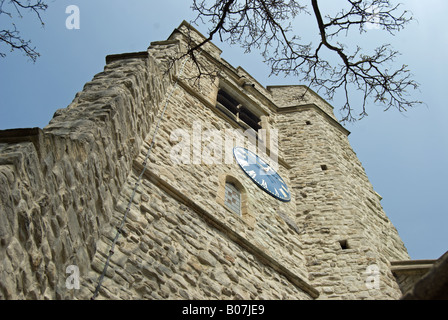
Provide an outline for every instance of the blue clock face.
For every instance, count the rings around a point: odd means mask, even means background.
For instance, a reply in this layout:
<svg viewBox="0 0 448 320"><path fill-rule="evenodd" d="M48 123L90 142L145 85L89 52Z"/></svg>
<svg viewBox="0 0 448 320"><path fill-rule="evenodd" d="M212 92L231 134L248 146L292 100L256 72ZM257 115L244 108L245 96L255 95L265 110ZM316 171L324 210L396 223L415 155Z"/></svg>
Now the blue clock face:
<svg viewBox="0 0 448 320"><path fill-rule="evenodd" d="M287 202L291 200L291 196L288 188L286 184L277 172L270 167L267 163L255 154L245 148L239 147L234 147L234 155L238 164L242 169L259 187L272 196L282 201Z"/></svg>

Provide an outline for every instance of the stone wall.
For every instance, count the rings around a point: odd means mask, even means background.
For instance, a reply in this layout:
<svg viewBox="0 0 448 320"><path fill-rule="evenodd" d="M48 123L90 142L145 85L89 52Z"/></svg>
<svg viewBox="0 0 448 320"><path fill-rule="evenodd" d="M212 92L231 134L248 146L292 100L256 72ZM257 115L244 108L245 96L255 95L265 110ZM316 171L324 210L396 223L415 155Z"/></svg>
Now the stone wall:
<svg viewBox="0 0 448 320"><path fill-rule="evenodd" d="M187 197L176 200L176 192L149 174L145 178L130 211L124 230L114 251L111 263L100 291L99 299L297 299L311 299L310 295L303 292L299 284L295 285L289 274L277 271L278 266L249 245L251 244L224 226L218 226L219 220L210 221L211 213L205 211L198 205L192 206L184 203ZM87 295L94 288L98 274L102 272L115 232L112 228L98 244L98 251L92 264L93 269L83 283L89 283L90 290L86 290ZM128 197L124 194L119 200L118 209L114 214L117 224L122 218ZM136 165L135 176L129 179L127 189L131 189L141 168Z"/></svg>
<svg viewBox="0 0 448 320"><path fill-rule="evenodd" d="M112 213L116 204L116 199L131 170L133 160L137 155L143 140L150 128L167 89L172 84L160 69L160 63L151 55L146 53L110 63L86 85L67 108L58 110L49 125L42 130L35 129L31 135L21 130L4 131L0 136L0 177L1 181L0 206L0 297L4 299L60 299L73 297L73 291L66 291L66 266L78 265L81 273L87 272L96 250L98 240L104 227L110 223Z"/></svg>
<svg viewBox="0 0 448 320"><path fill-rule="evenodd" d="M383 212L378 194L373 189L361 165L347 139L348 131L334 121L331 109L323 102L316 104L294 106L283 98L277 101L280 111L276 118L276 124L280 131L279 136L285 138L280 140L283 150L288 150L285 154L285 160L291 164L290 177L292 187L296 194L296 222L305 229L301 239L303 244L311 283L321 291L321 298L366 299L398 299L401 293L390 270L390 260L409 259L405 248L396 230ZM276 94L277 87L271 88L275 96L294 96L301 92L302 88L292 86L287 93L287 87L280 87L281 94ZM370 289L370 285L365 282L377 276L378 288Z"/></svg>
<svg viewBox="0 0 448 320"><path fill-rule="evenodd" d="M198 152L191 141L199 129L203 133L214 130L225 136L227 131L235 128L215 107L218 83L205 81L198 83L189 81L196 73L195 65L188 61L184 66L181 61L176 78L177 86L169 96L164 115L156 135L145 174L132 204L124 233L112 257L112 262L100 292L100 298L234 299L308 299L318 297L318 292L307 283L308 275L298 233L285 223L294 208L294 202L281 204L276 200L261 191L248 179L235 162L225 163L225 145L219 145L222 154L217 163L207 163L206 149L216 150L215 141L202 141ZM236 215L224 206L217 203L221 177L228 175L239 181L250 196L247 205L254 221ZM145 159L153 137L149 135L134 165L134 176L130 177L123 191L115 214L116 226L123 218L137 178L144 167ZM86 281L93 286L95 278L101 273L111 247L114 234L113 228L110 234L104 236L93 263L94 269ZM179 128L188 134L185 143L187 149L185 163L175 163L171 153L181 141L171 135ZM216 62L205 55L200 60L204 65ZM281 168L280 172L287 178L287 168ZM239 86L232 79L226 78L235 87Z"/></svg>

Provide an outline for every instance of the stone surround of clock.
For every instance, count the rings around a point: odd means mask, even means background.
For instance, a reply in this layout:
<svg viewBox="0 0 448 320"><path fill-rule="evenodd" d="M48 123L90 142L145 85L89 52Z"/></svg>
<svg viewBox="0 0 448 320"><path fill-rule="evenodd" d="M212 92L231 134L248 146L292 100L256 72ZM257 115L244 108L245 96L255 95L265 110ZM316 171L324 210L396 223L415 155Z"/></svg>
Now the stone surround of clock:
<svg viewBox="0 0 448 320"><path fill-rule="evenodd" d="M106 56L105 69L84 86L67 108L58 110L46 128L15 129L0 132L0 299L90 299L97 286L100 274L106 271L96 299L399 299L403 293L391 270L391 261L410 260L406 249L396 230L382 209L380 200L347 138L349 133L336 119L331 105L305 86L295 85L264 87L245 70L231 65L221 57L221 50L212 43L205 44L198 58L205 70L219 70L219 77L194 79L196 64L187 57L185 67L180 60L167 72L172 57L186 51L191 40L198 44L206 38L184 21L165 41L153 42L146 51ZM278 174L290 191L290 201L280 201L258 185L237 162L217 164L173 164L169 155L173 144L169 137L175 129L191 130L193 123L202 123L202 130L254 129L260 126L271 136L278 131ZM234 185L240 194L240 216L226 205L226 183ZM71 289L66 286L67 266L78 266L80 290ZM217 101L224 91L238 102L237 115ZM369 270L378 270L379 289L372 289L365 285ZM148 161L145 160L157 122L166 105L166 112L161 122ZM124 216L126 220L113 250L112 242ZM106 259L112 250L110 265L104 270ZM266 155L255 153L261 158L272 156L269 147Z"/></svg>

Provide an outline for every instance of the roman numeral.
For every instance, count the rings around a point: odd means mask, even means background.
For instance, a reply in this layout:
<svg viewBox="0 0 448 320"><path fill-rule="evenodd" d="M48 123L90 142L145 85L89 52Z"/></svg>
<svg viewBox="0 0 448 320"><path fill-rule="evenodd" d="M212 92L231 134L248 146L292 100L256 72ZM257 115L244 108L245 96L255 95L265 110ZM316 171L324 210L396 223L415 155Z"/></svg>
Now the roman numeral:
<svg viewBox="0 0 448 320"><path fill-rule="evenodd" d="M282 190L283 187L282 185L282 188L281 187L280 190L285 198L287 197L287 195L283 190L283 188Z"/></svg>
<svg viewBox="0 0 448 320"><path fill-rule="evenodd" d="M268 187L266 182L263 178L261 184L262 187L267 188Z"/></svg>
<svg viewBox="0 0 448 320"><path fill-rule="evenodd" d="M252 171L248 171L247 174L252 178L254 178L258 175L254 172L256 171L250 170Z"/></svg>

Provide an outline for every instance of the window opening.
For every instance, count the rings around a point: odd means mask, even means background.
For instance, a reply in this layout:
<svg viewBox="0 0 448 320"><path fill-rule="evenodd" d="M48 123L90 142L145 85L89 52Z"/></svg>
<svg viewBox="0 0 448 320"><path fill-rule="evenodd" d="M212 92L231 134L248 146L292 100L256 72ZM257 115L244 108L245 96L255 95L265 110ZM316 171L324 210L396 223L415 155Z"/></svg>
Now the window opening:
<svg viewBox="0 0 448 320"><path fill-rule="evenodd" d="M348 241L346 240L340 240L339 243L341 247L342 251L343 250L349 249Z"/></svg>
<svg viewBox="0 0 448 320"><path fill-rule="evenodd" d="M221 89L222 90L219 90L217 99L219 103L221 103L223 106L237 116L239 103L234 99L227 93Z"/></svg>
<svg viewBox="0 0 448 320"><path fill-rule="evenodd" d="M244 106L222 89L218 91L217 101L224 107L239 119L257 132L262 128L260 124L261 121L259 117L258 117L246 107Z"/></svg>
<svg viewBox="0 0 448 320"><path fill-rule="evenodd" d="M228 182L226 182L225 187L225 200L224 202L227 207L240 216L241 216L241 193L239 189L232 183Z"/></svg>

